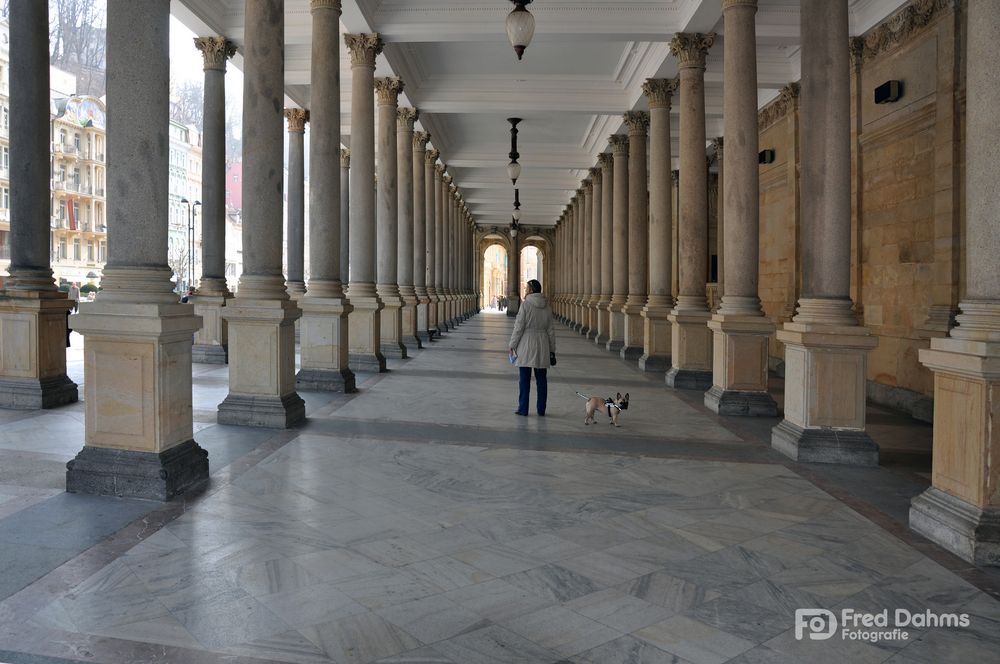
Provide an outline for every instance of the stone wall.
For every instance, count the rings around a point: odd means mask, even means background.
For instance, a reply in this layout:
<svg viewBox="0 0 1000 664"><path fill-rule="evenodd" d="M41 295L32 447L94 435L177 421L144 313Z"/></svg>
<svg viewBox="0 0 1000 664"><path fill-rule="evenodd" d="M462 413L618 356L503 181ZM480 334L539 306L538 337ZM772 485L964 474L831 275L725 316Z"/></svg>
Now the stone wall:
<svg viewBox="0 0 1000 664"><path fill-rule="evenodd" d="M868 357L869 398L930 420L933 374L918 363L917 350L928 347L931 336L945 336L961 292L962 163L964 151L961 144L964 107L962 2L953 0L914 0L852 43L855 69L852 81L853 198L852 295L865 324L879 337L879 345ZM788 320L799 294L800 270L798 259L799 216L797 170L798 106L794 87L790 87L759 113L760 149L775 149L775 162L760 167L761 245L760 295L766 312L779 324ZM873 88L889 80L901 80L904 92L898 102L875 105ZM772 339L770 350L773 368L780 368L783 349Z"/></svg>

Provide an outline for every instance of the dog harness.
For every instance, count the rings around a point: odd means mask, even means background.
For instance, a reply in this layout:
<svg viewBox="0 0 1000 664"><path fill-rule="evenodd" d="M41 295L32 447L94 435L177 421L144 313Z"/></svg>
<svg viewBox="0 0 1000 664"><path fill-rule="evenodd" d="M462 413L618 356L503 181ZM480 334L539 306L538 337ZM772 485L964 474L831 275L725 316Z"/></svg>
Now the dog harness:
<svg viewBox="0 0 1000 664"><path fill-rule="evenodd" d="M619 406L609 397L605 401L604 405L606 406L607 410L607 414L610 419L612 417L611 410L612 407L616 408L619 412L623 409Z"/></svg>

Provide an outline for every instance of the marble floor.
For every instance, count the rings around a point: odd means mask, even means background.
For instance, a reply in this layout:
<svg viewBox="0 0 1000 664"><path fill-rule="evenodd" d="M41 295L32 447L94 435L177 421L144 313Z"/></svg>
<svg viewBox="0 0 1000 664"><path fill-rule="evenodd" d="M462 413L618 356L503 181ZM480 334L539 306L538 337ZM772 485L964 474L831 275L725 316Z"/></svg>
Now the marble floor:
<svg viewBox="0 0 1000 664"><path fill-rule="evenodd" d="M215 407L226 395L226 367L195 367L196 440L211 453L212 482L204 493L168 504L64 494L64 465L83 445L81 405L41 413L0 413L0 661L13 663L282 662L493 664L658 664L668 662L997 662L1000 640L1000 573L969 566L907 530L907 501L926 486L928 428L891 412L871 409L872 434L887 453L882 468L858 469L796 464L769 450L767 433L777 421L719 418L703 407L700 394L668 391L659 376L646 376L559 325L559 365L551 371L547 417L514 417L516 386L505 352L511 322L506 316L481 314L381 375L361 375L356 395L304 394L310 421L297 431L265 431L215 425ZM968 613L967 627L909 627L906 641L796 638L795 609ZM621 428L583 425L583 403L576 393L630 392ZM70 372L82 383L79 338L70 353Z"/></svg>

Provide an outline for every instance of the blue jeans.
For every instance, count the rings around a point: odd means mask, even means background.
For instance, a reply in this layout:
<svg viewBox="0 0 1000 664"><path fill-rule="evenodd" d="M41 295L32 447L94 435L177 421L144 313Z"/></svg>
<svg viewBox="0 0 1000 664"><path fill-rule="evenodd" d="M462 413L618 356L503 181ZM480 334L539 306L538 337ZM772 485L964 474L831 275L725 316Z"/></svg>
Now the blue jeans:
<svg viewBox="0 0 1000 664"><path fill-rule="evenodd" d="M530 393L532 368L528 367L519 367L519 403L518 412L527 416ZM534 368L534 374L538 392L537 399L537 412L540 416L545 414L547 398L547 369L541 368Z"/></svg>

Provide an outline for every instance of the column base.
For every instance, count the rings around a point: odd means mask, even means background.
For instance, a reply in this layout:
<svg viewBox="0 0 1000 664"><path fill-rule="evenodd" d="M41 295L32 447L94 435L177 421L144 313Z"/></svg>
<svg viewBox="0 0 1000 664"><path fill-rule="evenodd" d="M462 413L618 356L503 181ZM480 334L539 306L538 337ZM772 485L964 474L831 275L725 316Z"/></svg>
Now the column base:
<svg viewBox="0 0 1000 664"><path fill-rule="evenodd" d="M390 292L383 294L384 289L380 288L379 297L383 307L379 314L380 322L380 342L379 347L383 355L388 358L407 359L407 350L402 341L402 318L403 300L397 295Z"/></svg>
<svg viewBox="0 0 1000 664"><path fill-rule="evenodd" d="M26 378L14 378L0 377L0 408L23 410L48 409L78 402L78 386L66 376L62 375L42 379Z"/></svg>
<svg viewBox="0 0 1000 664"><path fill-rule="evenodd" d="M655 355L651 356L644 353L637 360L638 367L641 371L653 373L664 373L670 370L671 366L671 359L670 355Z"/></svg>
<svg viewBox="0 0 1000 664"><path fill-rule="evenodd" d="M349 354L349 365L352 370L360 372L379 373L387 372L385 356L380 352L357 354L353 353Z"/></svg>
<svg viewBox="0 0 1000 664"><path fill-rule="evenodd" d="M851 324L847 314L838 319L834 317L838 310L849 311L849 302L827 307L833 312L827 316L834 323L794 320L785 324L776 336L785 346L785 388L784 421L773 430L772 446L793 459L812 462L850 464L869 466L878 465L878 447L865 432L866 388L866 355L879 342L866 328ZM798 319L812 304L808 301L800 301Z"/></svg>
<svg viewBox="0 0 1000 664"><path fill-rule="evenodd" d="M644 341L643 336L644 320L641 315L645 296L641 296L638 303L630 301L621 309L624 322L623 337L625 344L620 353L621 358L631 363L637 363L638 359L644 354Z"/></svg>
<svg viewBox="0 0 1000 664"><path fill-rule="evenodd" d="M231 425L278 429L291 428L305 421L305 403L297 393L293 392L282 396L245 395L230 393L218 408L218 423Z"/></svg>
<svg viewBox="0 0 1000 664"><path fill-rule="evenodd" d="M349 315L349 343L348 366L354 371L374 372L379 373L386 371L385 357L382 353L381 327L381 315L383 303L366 284L353 284L349 287L348 298L354 309Z"/></svg>
<svg viewBox="0 0 1000 664"><path fill-rule="evenodd" d="M207 484L209 476L208 453L193 440L189 440L159 453L86 446L67 464L66 481L66 492L165 501L179 495L193 493Z"/></svg>
<svg viewBox="0 0 1000 664"><path fill-rule="evenodd" d="M301 369L296 376L296 389L304 391L335 392L352 393L357 392L355 375L349 368L341 369Z"/></svg>
<svg viewBox="0 0 1000 664"><path fill-rule="evenodd" d="M624 305L624 297L619 301L612 300L608 305L609 335L609 340L605 345L606 351L614 353L620 353L621 349L625 347L625 317L621 310Z"/></svg>
<svg viewBox="0 0 1000 664"><path fill-rule="evenodd" d="M708 390L712 385L712 371L702 370L681 369L675 366L671 366L665 377L665 384L669 387L676 389L682 389L704 391Z"/></svg>
<svg viewBox="0 0 1000 664"><path fill-rule="evenodd" d="M633 346L623 346L619 353L621 359L631 363L637 363L639 359L643 354L643 350L641 347Z"/></svg>
<svg viewBox="0 0 1000 664"><path fill-rule="evenodd" d="M269 428L290 428L305 420L304 402L295 392L295 364L294 323L303 313L292 301L285 299L257 299L237 297L228 303L222 314L228 323L230 342L230 377L229 394L218 408L218 423Z"/></svg>
<svg viewBox="0 0 1000 664"><path fill-rule="evenodd" d="M78 401L78 387L66 376L67 314L74 304L62 293L51 291L25 291L15 295L8 293L0 297L0 408L21 409L42 409L60 406Z"/></svg>
<svg viewBox="0 0 1000 664"><path fill-rule="evenodd" d="M680 309L674 308L667 317L671 324L671 356L672 366L665 379L667 386L680 389L694 389L705 391L712 386L713 347L711 330L706 326L712 314L707 309L691 308Z"/></svg>
<svg viewBox="0 0 1000 664"><path fill-rule="evenodd" d="M192 361L197 363L220 364L228 364L228 325L223 317L222 313L228 301L232 300L232 294L220 295L205 295L197 294L191 300L195 314L202 317L203 325L195 334L194 343L192 350Z"/></svg>
<svg viewBox="0 0 1000 664"><path fill-rule="evenodd" d="M228 364L228 345L210 344L195 344L192 348L192 362L204 364Z"/></svg>
<svg viewBox="0 0 1000 664"><path fill-rule="evenodd" d="M401 341L389 344L382 344L380 348L381 354L388 359L408 359L407 348Z"/></svg>
<svg viewBox="0 0 1000 664"><path fill-rule="evenodd" d="M826 428L804 428L785 420L772 429L772 448L798 462L840 464L871 467L878 465L879 453L878 445L862 430L838 430Z"/></svg>
<svg viewBox="0 0 1000 664"><path fill-rule="evenodd" d="M987 566L1000 566L1000 508L993 506L983 509L931 486L912 500L909 515L910 528L963 559L976 565Z"/></svg>
<svg viewBox="0 0 1000 664"><path fill-rule="evenodd" d="M724 389L714 384L704 395L704 405L718 415L738 416L776 417L778 413L777 405L773 398L766 392Z"/></svg>

